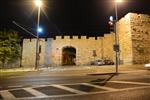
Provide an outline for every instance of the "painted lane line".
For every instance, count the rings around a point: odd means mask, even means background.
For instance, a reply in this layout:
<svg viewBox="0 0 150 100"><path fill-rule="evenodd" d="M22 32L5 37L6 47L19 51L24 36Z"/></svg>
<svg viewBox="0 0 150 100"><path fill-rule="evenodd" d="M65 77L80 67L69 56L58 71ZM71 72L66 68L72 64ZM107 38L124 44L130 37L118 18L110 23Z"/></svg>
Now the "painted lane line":
<svg viewBox="0 0 150 100"><path fill-rule="evenodd" d="M21 88L29 86L27 87L29 88L34 88L41 87L52 86L54 84L48 84L48 83L45 85L22 85L22 87ZM69 83L65 84L67 83L63 84L55 84L58 85L80 85L82 83L73 83L67 84ZM19 86L18 88L12 89L7 89L10 90L16 90L20 89ZM103 82L91 82L94 83L105 83ZM4 90L0 90L0 92L2 91L6 91ZM10 86L8 87L12 87L14 86ZM20 84L20 86L21 86L21 85Z"/></svg>
<svg viewBox="0 0 150 100"><path fill-rule="evenodd" d="M138 70L134 71L136 70L133 70L129 71L120 71L123 72L127 73L140 72L146 72L148 70Z"/></svg>
<svg viewBox="0 0 150 100"><path fill-rule="evenodd" d="M8 91L6 90L2 92L0 92L0 93L3 98L7 100L12 100L16 99L16 97Z"/></svg>
<svg viewBox="0 0 150 100"><path fill-rule="evenodd" d="M149 83L141 83L141 82L128 82L128 81L108 81L108 84L109 82L114 82L114 83L128 83L128 84L138 84L138 85L150 85ZM33 88L33 87L45 87L45 86L52 86L52 84L49 84L49 85L33 85L27 88ZM82 83L74 83L74 84L57 84L57 85L78 85L78 84L82 84ZM93 83L103 83L103 82L93 82ZM18 88L17 89L9 89L9 90L18 90ZM2 90L0 92L6 91L5 90ZM13 86L9 86L9 87L13 87ZM22 87L24 87L23 85ZM109 90L108 88L106 90L108 89ZM26 86L26 85L25 85ZM14 86L15 87L15 86ZM110 89L111 90L111 89Z"/></svg>
<svg viewBox="0 0 150 100"><path fill-rule="evenodd" d="M45 98L43 99L49 100L50 99L51 100L55 100L55 98L69 97L82 95L86 95L84 94L67 94L63 95L55 95L44 97L29 97L19 98L19 100L26 100L30 99L28 100L36 99L34 100L38 99L42 99ZM61 99L60 98L60 100L61 100ZM47 99L46 99L46 98L47 98Z"/></svg>
<svg viewBox="0 0 150 100"><path fill-rule="evenodd" d="M119 83L129 84L142 85L150 85L150 83L145 83L139 82L135 82L123 81L110 81L108 82Z"/></svg>
<svg viewBox="0 0 150 100"><path fill-rule="evenodd" d="M78 94L88 94L85 92L81 91L71 88L65 86L59 85L51 85L54 87L65 90Z"/></svg>
<svg viewBox="0 0 150 100"><path fill-rule="evenodd" d="M72 97L77 96L81 96L85 95L83 96L88 95L86 96L90 95L101 94L111 93L116 92L120 92L133 90L140 89L145 89L150 88L150 86L141 86L143 87L130 88L124 89L120 89L113 91L105 91L95 92L84 94L71 94L61 95L57 95L45 97L43 98L48 98L48 99L52 98L52 99L64 97ZM33 99L41 99L44 97L28 97L24 98L19 98L20 100Z"/></svg>
<svg viewBox="0 0 150 100"><path fill-rule="evenodd" d="M139 87L135 87L129 88L120 89L117 91L126 91L139 89L145 89L150 88L150 86L143 86Z"/></svg>
<svg viewBox="0 0 150 100"><path fill-rule="evenodd" d="M23 88L24 90L37 97L47 97L47 95L40 92L34 89L30 88Z"/></svg>
<svg viewBox="0 0 150 100"><path fill-rule="evenodd" d="M13 88L24 87L22 85L19 85L15 86L8 86L9 88Z"/></svg>
<svg viewBox="0 0 150 100"><path fill-rule="evenodd" d="M93 87L106 90L111 91L115 91L119 89L116 89L108 87L95 85L87 83L81 83L81 84Z"/></svg>

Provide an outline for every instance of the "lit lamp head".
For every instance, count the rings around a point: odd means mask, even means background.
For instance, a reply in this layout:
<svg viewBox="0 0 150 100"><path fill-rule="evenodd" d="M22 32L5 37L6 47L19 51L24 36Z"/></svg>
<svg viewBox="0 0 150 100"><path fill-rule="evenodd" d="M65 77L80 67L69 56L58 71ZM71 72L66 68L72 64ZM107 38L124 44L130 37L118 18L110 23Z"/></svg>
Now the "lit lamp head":
<svg viewBox="0 0 150 100"><path fill-rule="evenodd" d="M35 3L37 7L41 7L42 5L42 1L40 0L35 0Z"/></svg>
<svg viewBox="0 0 150 100"><path fill-rule="evenodd" d="M111 16L110 15L109 20L113 22L114 20L113 16Z"/></svg>
<svg viewBox="0 0 150 100"><path fill-rule="evenodd" d="M115 0L116 3L120 3L124 1L122 0Z"/></svg>
<svg viewBox="0 0 150 100"><path fill-rule="evenodd" d="M40 26L37 30L38 33L42 33L43 31L43 30Z"/></svg>

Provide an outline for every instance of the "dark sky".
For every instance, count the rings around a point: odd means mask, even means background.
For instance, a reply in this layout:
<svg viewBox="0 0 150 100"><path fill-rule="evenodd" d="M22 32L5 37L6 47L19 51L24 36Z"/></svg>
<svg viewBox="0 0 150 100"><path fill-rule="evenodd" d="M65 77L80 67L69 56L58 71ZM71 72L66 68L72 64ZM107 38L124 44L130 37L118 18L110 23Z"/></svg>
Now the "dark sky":
<svg viewBox="0 0 150 100"><path fill-rule="evenodd" d="M110 15L115 15L114 6L114 0L43 0L44 2L44 6L41 13L40 25L43 27L44 31L41 37L51 37L57 35L87 35L92 36L101 35L104 33L108 33L109 31L108 21ZM6 29L13 29L19 31L22 36L31 36L26 34L29 34L23 31L12 23L13 20L17 22L24 27L30 31L34 33L35 33L37 18L37 9L34 4L34 0L1 0L0 5L0 28L1 30ZM118 14L119 18L123 17L125 15L129 12L142 13L146 14L150 14L150 0L124 0L124 2L118 5Z"/></svg>

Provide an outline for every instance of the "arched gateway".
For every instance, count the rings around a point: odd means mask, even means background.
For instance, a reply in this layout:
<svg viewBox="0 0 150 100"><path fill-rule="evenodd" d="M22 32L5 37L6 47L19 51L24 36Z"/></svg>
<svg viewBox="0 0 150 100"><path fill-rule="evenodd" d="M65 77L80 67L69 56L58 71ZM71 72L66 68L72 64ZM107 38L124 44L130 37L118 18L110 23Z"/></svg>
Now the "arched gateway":
<svg viewBox="0 0 150 100"><path fill-rule="evenodd" d="M65 47L62 49L62 65L76 65L76 49L73 47L69 47L71 46L67 47L69 46Z"/></svg>

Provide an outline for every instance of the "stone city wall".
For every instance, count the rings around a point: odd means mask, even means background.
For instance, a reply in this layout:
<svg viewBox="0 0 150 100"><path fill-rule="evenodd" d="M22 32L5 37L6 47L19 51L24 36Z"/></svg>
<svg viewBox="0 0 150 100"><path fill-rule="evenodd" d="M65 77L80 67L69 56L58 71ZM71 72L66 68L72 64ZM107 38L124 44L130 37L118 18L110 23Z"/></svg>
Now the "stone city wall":
<svg viewBox="0 0 150 100"><path fill-rule="evenodd" d="M24 39L23 42L22 56L22 65L26 65L30 66L35 65L35 61L36 49L36 40L34 39Z"/></svg>
<svg viewBox="0 0 150 100"><path fill-rule="evenodd" d="M113 33L109 34L104 34L104 37L102 38L103 40L102 39L103 45L102 43L103 53L103 58L106 59L110 59L114 61L115 61L115 53L113 49L113 46L115 42L115 34Z"/></svg>
<svg viewBox="0 0 150 100"><path fill-rule="evenodd" d="M44 39L40 39L40 44L42 47L42 51L40 55L40 65L48 66L52 65L53 66L62 64L62 51L64 47L74 47L76 50L76 65L86 65L90 64L91 61L98 59L107 58L112 60L115 61L115 53L113 50L114 39L115 39L114 33L110 33L112 34L105 34L104 37L100 37L94 38L96 37L91 37L81 36L80 38L77 36L56 36L56 39L50 38ZM117 22L117 32L118 36L117 37L119 41L120 47L120 60L123 61L123 64L129 64L146 63L150 62L150 15L131 13L129 13L122 18ZM36 39L24 39L23 42L22 64L26 66L34 66L35 64L35 50ZM93 56L93 55L93 51L95 51L97 55Z"/></svg>
<svg viewBox="0 0 150 100"><path fill-rule="evenodd" d="M73 37L67 36L56 36L56 39L50 38L44 39L40 39L41 51L40 56L40 60L39 62L42 67L42 65L47 66L58 66L62 64L62 51L64 47L74 47L76 50L76 65L89 65L91 61L98 59L107 58L114 60L112 59L114 59L112 41L113 43L113 36L112 34L108 34L103 37L99 37L95 38L96 37L91 37L81 36L80 38L77 36L71 36ZM22 62L23 66L34 66L35 64L35 58L36 48L35 50L36 39L24 39L23 41L23 45ZM96 55L94 57L93 52L94 50L96 53Z"/></svg>
<svg viewBox="0 0 150 100"><path fill-rule="evenodd" d="M120 48L120 59L123 63L124 64L132 64L133 60L133 54L132 47L131 32L130 17L130 13L125 16L126 17L121 18L117 24L117 34L119 42Z"/></svg>

